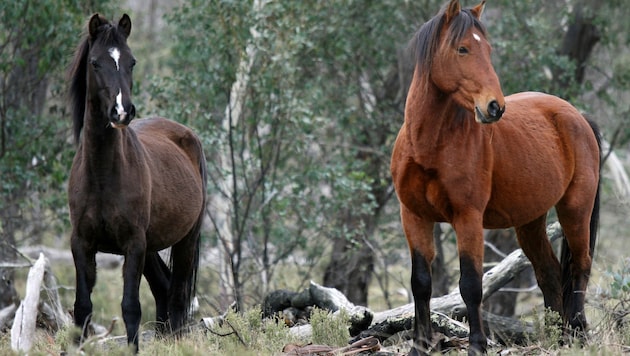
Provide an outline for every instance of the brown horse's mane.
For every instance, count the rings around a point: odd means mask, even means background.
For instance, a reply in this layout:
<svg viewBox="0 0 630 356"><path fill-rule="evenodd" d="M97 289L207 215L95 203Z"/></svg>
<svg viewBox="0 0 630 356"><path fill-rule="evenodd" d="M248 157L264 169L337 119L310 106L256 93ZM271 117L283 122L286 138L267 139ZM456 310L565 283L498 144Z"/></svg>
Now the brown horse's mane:
<svg viewBox="0 0 630 356"><path fill-rule="evenodd" d="M433 58L438 48L442 30L446 18L445 14L446 8L445 6L439 13L426 23L422 25L411 40L410 47L416 63L416 68L422 73L429 73ZM447 40L451 45L460 40L467 32L472 27L478 29L484 37L487 37L486 27L472 14L471 9L462 9L460 13L452 19L447 35Z"/></svg>
<svg viewBox="0 0 630 356"><path fill-rule="evenodd" d="M92 39L89 34L85 34L75 52L75 56L70 65L67 72L67 78L70 83L68 96L71 107L71 113L72 117L75 142L78 143L82 129L86 106L87 80L87 70L88 56L91 46L97 42L103 46L120 46L126 43L126 39L123 33L119 32L117 26L110 23L104 17L98 16L103 24L98 29L98 36Z"/></svg>

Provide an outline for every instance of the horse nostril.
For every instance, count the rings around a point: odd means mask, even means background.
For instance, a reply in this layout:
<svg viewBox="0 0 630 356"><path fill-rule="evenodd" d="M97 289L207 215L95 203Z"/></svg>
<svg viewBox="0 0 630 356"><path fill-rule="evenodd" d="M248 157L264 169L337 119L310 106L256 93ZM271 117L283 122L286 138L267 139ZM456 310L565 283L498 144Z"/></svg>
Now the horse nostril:
<svg viewBox="0 0 630 356"><path fill-rule="evenodd" d="M503 114L503 110L495 99L488 104L488 114L489 116L498 120L502 115Z"/></svg>
<svg viewBox="0 0 630 356"><path fill-rule="evenodd" d="M136 110L135 105L132 104L129 111L128 115L130 120L134 118L136 113Z"/></svg>
<svg viewBox="0 0 630 356"><path fill-rule="evenodd" d="M110 120L115 121L117 121L119 117L118 111L116 107L113 107L110 111Z"/></svg>

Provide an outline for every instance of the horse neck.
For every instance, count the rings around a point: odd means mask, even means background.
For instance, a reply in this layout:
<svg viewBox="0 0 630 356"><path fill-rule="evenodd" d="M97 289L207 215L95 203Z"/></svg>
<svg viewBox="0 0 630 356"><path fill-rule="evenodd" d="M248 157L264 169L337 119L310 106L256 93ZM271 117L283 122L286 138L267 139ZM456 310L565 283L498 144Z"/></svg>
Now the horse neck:
<svg viewBox="0 0 630 356"><path fill-rule="evenodd" d="M474 120L473 114L460 107L448 94L441 91L429 80L415 72L409 91L405 111L405 122L407 134L417 161L426 161L432 159L440 146L443 142L454 141L461 134L464 140L480 136L474 134L475 131L479 132L483 129Z"/></svg>
<svg viewBox="0 0 630 356"><path fill-rule="evenodd" d="M85 167L92 171L104 171L110 174L117 171L117 167L124 162L125 158L131 153L126 148L129 144L130 135L129 128L125 129L118 129L111 127L108 117L100 111L95 103L89 100L86 104L86 109L80 149L82 154L82 158L86 164Z"/></svg>

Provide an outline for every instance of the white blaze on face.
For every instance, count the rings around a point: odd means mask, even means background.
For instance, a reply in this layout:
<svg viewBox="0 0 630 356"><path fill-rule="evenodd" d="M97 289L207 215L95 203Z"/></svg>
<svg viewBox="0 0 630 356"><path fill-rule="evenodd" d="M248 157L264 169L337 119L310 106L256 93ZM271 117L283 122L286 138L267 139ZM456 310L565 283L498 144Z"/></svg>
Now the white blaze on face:
<svg viewBox="0 0 630 356"><path fill-rule="evenodd" d="M476 41L480 42L478 41L481 41L481 38L480 37L477 33L473 33L473 37Z"/></svg>
<svg viewBox="0 0 630 356"><path fill-rule="evenodd" d="M116 65L117 70L119 70L119 64L120 52L117 48L113 47L109 49L109 53Z"/></svg>
<svg viewBox="0 0 630 356"><path fill-rule="evenodd" d="M116 97L116 109L119 116L119 120L121 121L125 119L126 113L123 106L122 101L122 94L120 89L119 88L119 92Z"/></svg>

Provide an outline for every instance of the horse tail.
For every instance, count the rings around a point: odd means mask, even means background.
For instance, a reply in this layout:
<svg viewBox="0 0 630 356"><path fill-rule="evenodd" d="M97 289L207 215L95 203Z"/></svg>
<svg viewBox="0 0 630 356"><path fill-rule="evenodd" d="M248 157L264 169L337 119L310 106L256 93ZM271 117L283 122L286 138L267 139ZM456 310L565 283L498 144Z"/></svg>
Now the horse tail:
<svg viewBox="0 0 630 356"><path fill-rule="evenodd" d="M194 248L192 270L184 286L186 296L184 302L186 307L181 326L187 325L191 318L194 310L193 301L196 293L196 289L198 270L200 262L201 236L201 231L206 210L207 200L207 173L206 160L202 145L198 137L195 136L196 158L198 164L200 176L202 180L202 207L195 223L191 229L188 236L195 239L194 244ZM173 266L173 253L171 257L170 265Z"/></svg>
<svg viewBox="0 0 630 356"><path fill-rule="evenodd" d="M560 263L562 268L563 302L565 307L571 303L573 291L572 287L570 265L571 259L571 255L566 238L562 238L562 242ZM600 194L601 174L597 184L597 189L591 215L589 227L590 231L589 249L591 258L594 258L594 254L599 224ZM587 119L588 122L595 136L597 142L600 158L600 172L602 163L601 160L602 155L601 134L597 125L592 121Z"/></svg>

